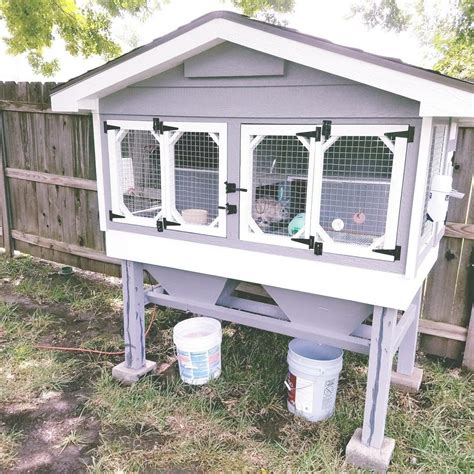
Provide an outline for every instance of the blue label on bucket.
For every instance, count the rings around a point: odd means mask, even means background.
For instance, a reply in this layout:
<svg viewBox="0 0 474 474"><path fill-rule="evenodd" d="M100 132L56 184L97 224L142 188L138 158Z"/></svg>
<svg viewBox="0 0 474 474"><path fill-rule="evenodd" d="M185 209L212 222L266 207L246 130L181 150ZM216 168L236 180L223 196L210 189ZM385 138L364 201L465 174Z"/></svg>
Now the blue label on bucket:
<svg viewBox="0 0 474 474"><path fill-rule="evenodd" d="M206 351L198 352L190 352L177 350L180 374L182 379L186 382L195 384L206 383L208 380L219 376L221 369L220 344Z"/></svg>

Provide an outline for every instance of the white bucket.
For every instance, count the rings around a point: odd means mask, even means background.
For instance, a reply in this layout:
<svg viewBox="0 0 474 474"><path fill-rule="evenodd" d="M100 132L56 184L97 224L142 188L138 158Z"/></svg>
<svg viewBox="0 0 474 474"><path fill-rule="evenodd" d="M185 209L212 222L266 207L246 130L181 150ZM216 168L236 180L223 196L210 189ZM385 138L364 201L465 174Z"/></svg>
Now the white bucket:
<svg viewBox="0 0 474 474"><path fill-rule="evenodd" d="M289 370L285 384L288 390L288 396L287 405L290 412L314 422L324 420L330 417L334 411L339 376L343 362L343 351L338 348L319 344L301 339L294 339L290 342L287 359Z"/></svg>
<svg viewBox="0 0 474 474"><path fill-rule="evenodd" d="M181 379L186 383L196 385L201 385L206 383L211 379L219 377L221 370L221 350L222 334L221 323L217 320L205 317L198 317L185 320L179 323L174 327L173 334L173 340L176 347L177 354Z"/></svg>
<svg viewBox="0 0 474 474"><path fill-rule="evenodd" d="M184 209L182 212L182 216L185 222L185 223L199 225L206 225L208 220L208 211L204 209Z"/></svg>

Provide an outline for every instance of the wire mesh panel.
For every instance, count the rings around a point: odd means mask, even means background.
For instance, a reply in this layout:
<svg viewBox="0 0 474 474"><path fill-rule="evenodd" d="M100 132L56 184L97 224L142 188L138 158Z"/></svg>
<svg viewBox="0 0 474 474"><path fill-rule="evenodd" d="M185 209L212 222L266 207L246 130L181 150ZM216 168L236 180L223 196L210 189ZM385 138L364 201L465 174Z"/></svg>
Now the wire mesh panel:
<svg viewBox="0 0 474 474"><path fill-rule="evenodd" d="M324 153L320 216L320 226L334 242L339 242L364 247L368 247L385 234L393 163L393 153L378 136L340 136Z"/></svg>
<svg viewBox="0 0 474 474"><path fill-rule="evenodd" d="M159 142L152 132L147 130L126 130L122 136L120 144L120 156L118 165L123 203L132 215L139 217L154 218L158 215L161 209L161 194L162 190L160 161L161 157Z"/></svg>
<svg viewBox="0 0 474 474"><path fill-rule="evenodd" d="M306 209L309 151L297 137L293 135L284 136L270 135L262 138L253 150L252 191L252 218L260 230L265 234L269 234L288 237L299 231L304 224L304 218ZM290 222L294 222L295 227L291 228ZM250 136L250 140L255 140L256 136Z"/></svg>
<svg viewBox="0 0 474 474"><path fill-rule="evenodd" d="M446 125L437 125L433 127L432 140L430 150L430 157L426 187L423 214L424 218L421 235L426 235L432 227L431 223L427 217L427 210L429 197L433 179L433 177L441 172L441 167L444 145L446 130Z"/></svg>
<svg viewBox="0 0 474 474"><path fill-rule="evenodd" d="M174 145L174 157L175 207L185 224L219 227L218 217L219 211L219 166L220 162L219 133L198 132L188 131L179 133L179 138Z"/></svg>

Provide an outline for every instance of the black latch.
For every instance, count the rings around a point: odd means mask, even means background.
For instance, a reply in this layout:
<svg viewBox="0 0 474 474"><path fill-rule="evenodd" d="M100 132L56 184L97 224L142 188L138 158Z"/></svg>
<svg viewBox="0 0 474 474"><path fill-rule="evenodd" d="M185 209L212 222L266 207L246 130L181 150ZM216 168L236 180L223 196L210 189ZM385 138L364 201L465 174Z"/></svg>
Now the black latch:
<svg viewBox="0 0 474 474"><path fill-rule="evenodd" d="M384 134L386 137L392 140L398 137L403 138L407 138L407 143L412 143L414 140L415 127L409 125L408 130L395 132L389 132Z"/></svg>
<svg viewBox="0 0 474 474"><path fill-rule="evenodd" d="M164 122L160 120L161 119L155 117L154 119L153 117L153 129L155 133L162 134L167 131L179 130L178 129L177 127L168 126L164 125Z"/></svg>
<svg viewBox="0 0 474 474"><path fill-rule="evenodd" d="M237 214L237 205L233 205L228 203L224 206L218 206L218 209L222 209L227 211L226 212L228 215L233 214Z"/></svg>
<svg viewBox="0 0 474 474"><path fill-rule="evenodd" d="M230 183L226 181L224 184L225 184L226 188L226 192L227 194L232 193L234 193L238 191L242 192L246 192L249 190L242 188L237 188L236 183Z"/></svg>
<svg viewBox="0 0 474 474"><path fill-rule="evenodd" d="M324 120L323 119L321 132L325 139L327 140L331 135L332 121L330 120Z"/></svg>
<svg viewBox="0 0 474 474"><path fill-rule="evenodd" d="M309 138L315 138L315 141L320 141L321 139L321 127L316 127L315 130L311 131L302 132L296 133L296 136L299 136Z"/></svg>
<svg viewBox="0 0 474 474"><path fill-rule="evenodd" d="M168 227L175 226L180 226L181 224L177 222L166 220L168 219L164 218L160 220L157 220L156 224L157 230L158 232L162 232L168 228Z"/></svg>
<svg viewBox="0 0 474 474"><path fill-rule="evenodd" d="M108 133L109 130L120 130L120 126L110 125L106 122L108 121L104 121L103 123L104 129L103 127L104 133Z"/></svg>
<svg viewBox="0 0 474 474"><path fill-rule="evenodd" d="M291 240L308 246L309 249L313 249L314 247L315 240L314 236L310 236L309 238L292 238Z"/></svg>
<svg viewBox="0 0 474 474"><path fill-rule="evenodd" d="M393 256L395 261L396 261L400 260L401 254L401 246L396 245L394 249L372 249L373 252L386 255Z"/></svg>
<svg viewBox="0 0 474 474"><path fill-rule="evenodd" d="M315 241L314 244L314 254L319 256L323 254L323 244L324 243Z"/></svg>
<svg viewBox="0 0 474 474"><path fill-rule="evenodd" d="M112 221L114 220L112 219L122 219L126 217L123 215L116 214L109 210L109 220Z"/></svg>

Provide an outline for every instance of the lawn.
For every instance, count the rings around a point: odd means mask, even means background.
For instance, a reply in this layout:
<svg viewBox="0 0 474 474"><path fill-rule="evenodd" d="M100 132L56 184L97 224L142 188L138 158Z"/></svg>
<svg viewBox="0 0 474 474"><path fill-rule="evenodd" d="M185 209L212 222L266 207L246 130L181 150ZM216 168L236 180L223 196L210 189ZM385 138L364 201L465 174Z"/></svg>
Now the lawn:
<svg viewBox="0 0 474 474"><path fill-rule="evenodd" d="M147 341L147 357L158 362L160 373L147 377L131 387L122 386L110 377L111 368L122 360L121 356L101 356L96 354L43 350L36 348L38 344L112 351L122 351L121 322L121 294L119 282L83 272L68 277L58 276L58 267L23 255L14 259L0 258L0 471L95 472L181 471L204 472L289 472L307 471L346 472L353 471L344 461L344 449L354 430L362 424L366 374L366 358L346 352L334 417L314 425L287 413L283 381L286 374L287 337L230 324L224 324L223 353L223 371L220 378L203 387L191 387L180 382L174 358L172 327L186 316L176 311L152 308L147 309L147 320L152 321ZM414 396L391 391L386 433L397 440L391 469L395 472L468 472L474 469L472 429L474 402L471 374L421 356L418 362L426 372L420 393Z"/></svg>

